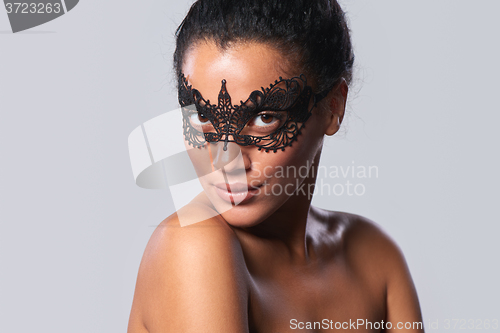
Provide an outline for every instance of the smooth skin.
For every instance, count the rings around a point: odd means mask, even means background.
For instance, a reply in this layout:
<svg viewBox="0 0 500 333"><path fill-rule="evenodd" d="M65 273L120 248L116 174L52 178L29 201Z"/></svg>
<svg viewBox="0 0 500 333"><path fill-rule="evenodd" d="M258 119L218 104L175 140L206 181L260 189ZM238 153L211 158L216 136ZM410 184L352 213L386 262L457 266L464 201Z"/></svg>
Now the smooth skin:
<svg viewBox="0 0 500 333"><path fill-rule="evenodd" d="M252 146L241 147L248 180L262 189L260 194L224 213L208 220L181 227L176 213L169 217L156 228L147 246L140 266L129 324L128 333L199 332L209 333L278 332L332 332L325 328L300 329L299 323L320 322L325 318L334 322L364 321L392 323L395 331L398 322L422 322L417 295L405 260L398 246L372 221L357 215L314 208L310 205L311 197L301 194L264 195L264 190L297 183L293 175L276 177L275 171L284 166L302 167L318 164L325 135L333 135L339 130L344 114L348 88L342 80L314 110L298 140L284 151L265 153ZM252 42L239 42L222 51L211 40L193 45L184 60L183 72L190 83L206 98L216 102L222 78L227 80L227 88L234 104L246 100L252 91L268 86L280 76L287 78L299 75L294 65L271 46ZM183 209L194 217L214 209L205 192ZM308 176L298 179L306 188L315 184L314 168L309 168ZM363 326L358 331L379 332L382 330ZM407 332L423 332L422 328L399 330Z"/></svg>

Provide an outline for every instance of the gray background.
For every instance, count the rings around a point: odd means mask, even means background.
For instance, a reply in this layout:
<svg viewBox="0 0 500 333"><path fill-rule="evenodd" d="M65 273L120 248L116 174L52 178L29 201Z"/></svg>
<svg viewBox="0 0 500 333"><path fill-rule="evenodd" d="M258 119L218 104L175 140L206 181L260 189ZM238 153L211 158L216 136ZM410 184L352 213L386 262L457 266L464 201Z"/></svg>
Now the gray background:
<svg viewBox="0 0 500 333"><path fill-rule="evenodd" d="M0 172L0 332L125 332L139 263L153 227L174 211L168 191L144 190L134 184L128 155L127 136L136 126L176 106L176 94L171 73L174 30L189 7L191 1L107 1L85 0L63 17L23 33L12 35L5 10L0 9ZM322 163L327 166L377 165L380 177L363 181L367 189L364 196L319 196L314 203L322 207L361 214L379 223L403 248L418 290L425 320L438 321L443 333L445 319L500 319L498 216L499 183L498 132L499 116L496 96L500 74L498 37L500 1L393 1L344 0L344 7L349 14L357 59L357 75L343 132L326 142Z"/></svg>

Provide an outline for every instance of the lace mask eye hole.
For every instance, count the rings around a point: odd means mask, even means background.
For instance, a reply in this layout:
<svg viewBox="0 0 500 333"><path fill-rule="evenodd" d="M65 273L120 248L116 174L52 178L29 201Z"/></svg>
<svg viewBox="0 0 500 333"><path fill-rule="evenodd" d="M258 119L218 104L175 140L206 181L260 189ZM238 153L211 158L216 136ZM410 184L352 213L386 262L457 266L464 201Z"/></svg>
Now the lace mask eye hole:
<svg viewBox="0 0 500 333"><path fill-rule="evenodd" d="M258 114L251 119L246 125L243 129L240 134L245 135L257 137L261 137L269 135L276 131L283 126L286 121L288 117L286 111L265 111Z"/></svg>
<svg viewBox="0 0 500 333"><path fill-rule="evenodd" d="M264 114L259 116L254 119L254 123L258 126L267 126L273 123L275 123L277 119L276 120L274 116L268 114ZM257 124L260 122L262 124Z"/></svg>
<svg viewBox="0 0 500 333"><path fill-rule="evenodd" d="M203 114L199 113L197 114L193 114L192 117L193 119L199 122L199 124L207 124L205 123L209 122L208 118L206 118ZM197 120L196 119L197 117Z"/></svg>
<svg viewBox="0 0 500 333"><path fill-rule="evenodd" d="M191 126L198 131L204 133L215 132L215 130L212 124L207 117L206 117L201 113L195 111L191 111L188 115L188 119Z"/></svg>

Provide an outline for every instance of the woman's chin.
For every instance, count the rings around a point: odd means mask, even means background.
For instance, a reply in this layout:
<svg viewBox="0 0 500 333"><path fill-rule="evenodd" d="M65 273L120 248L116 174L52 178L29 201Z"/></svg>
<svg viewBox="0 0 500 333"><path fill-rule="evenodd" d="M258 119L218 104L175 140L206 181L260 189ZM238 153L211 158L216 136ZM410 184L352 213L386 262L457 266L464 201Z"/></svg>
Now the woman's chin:
<svg viewBox="0 0 500 333"><path fill-rule="evenodd" d="M239 205L220 214L229 225L240 228L245 228L252 227L259 224L264 221L267 216L268 215L266 211L258 207L252 207L249 205Z"/></svg>

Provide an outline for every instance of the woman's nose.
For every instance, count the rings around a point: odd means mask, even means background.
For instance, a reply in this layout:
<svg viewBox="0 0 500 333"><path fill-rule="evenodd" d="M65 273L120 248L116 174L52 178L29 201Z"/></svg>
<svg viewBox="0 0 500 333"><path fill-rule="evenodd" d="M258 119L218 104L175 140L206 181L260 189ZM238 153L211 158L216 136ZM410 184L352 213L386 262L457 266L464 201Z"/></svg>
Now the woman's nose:
<svg viewBox="0 0 500 333"><path fill-rule="evenodd" d="M227 142L220 141L218 142L210 143L209 146L210 157L212 161L212 164L215 170L224 168L225 172L230 172L246 170L250 167L251 163L247 155L243 153L239 145L233 142Z"/></svg>

